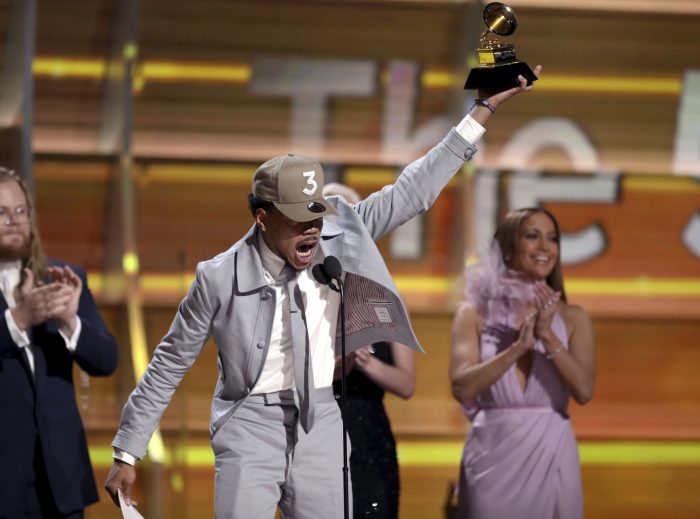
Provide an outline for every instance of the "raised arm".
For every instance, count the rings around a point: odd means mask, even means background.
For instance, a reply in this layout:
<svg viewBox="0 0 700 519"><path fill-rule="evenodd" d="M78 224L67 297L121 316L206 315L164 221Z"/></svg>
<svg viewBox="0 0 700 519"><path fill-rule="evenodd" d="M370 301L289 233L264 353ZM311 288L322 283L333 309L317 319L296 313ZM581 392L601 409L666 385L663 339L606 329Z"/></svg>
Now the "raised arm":
<svg viewBox="0 0 700 519"><path fill-rule="evenodd" d="M475 105L465 119L439 143L422 157L407 166L398 178L395 183L387 186L355 205L355 209L360 215L371 236L376 240L412 218L424 212L430 208L444 187L465 162L471 159L476 150L476 143L483 133L483 127L492 114L490 109L481 105ZM487 98L491 106L495 109L514 96L531 91L533 86L527 86L527 80L521 76L519 86L500 92L480 92L479 96ZM542 67L536 66L534 73L538 76Z"/></svg>
<svg viewBox="0 0 700 519"><path fill-rule="evenodd" d="M427 211L433 204L444 187L465 162L471 158L476 151L475 145L469 142L453 128L443 140L421 157L405 167L394 183L386 186L371 195L354 206L355 210L360 216L373 239L377 240L414 217Z"/></svg>
<svg viewBox="0 0 700 519"><path fill-rule="evenodd" d="M535 318L531 317L525 320L515 341L498 354L484 362L480 361L480 318L475 307L465 303L457 311L453 322L450 370L450 377L453 395L461 404L467 404L479 394L487 389L499 379L525 352L534 347L535 341L533 331Z"/></svg>

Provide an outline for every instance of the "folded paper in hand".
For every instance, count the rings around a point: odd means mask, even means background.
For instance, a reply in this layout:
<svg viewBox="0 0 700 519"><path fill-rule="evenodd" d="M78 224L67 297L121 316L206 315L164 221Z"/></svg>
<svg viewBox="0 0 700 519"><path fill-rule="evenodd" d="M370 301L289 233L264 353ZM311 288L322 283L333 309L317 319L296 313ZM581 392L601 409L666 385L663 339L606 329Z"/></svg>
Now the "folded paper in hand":
<svg viewBox="0 0 700 519"><path fill-rule="evenodd" d="M124 519L145 519L137 510L133 505L126 505L121 489L118 490L118 495L120 507Z"/></svg>

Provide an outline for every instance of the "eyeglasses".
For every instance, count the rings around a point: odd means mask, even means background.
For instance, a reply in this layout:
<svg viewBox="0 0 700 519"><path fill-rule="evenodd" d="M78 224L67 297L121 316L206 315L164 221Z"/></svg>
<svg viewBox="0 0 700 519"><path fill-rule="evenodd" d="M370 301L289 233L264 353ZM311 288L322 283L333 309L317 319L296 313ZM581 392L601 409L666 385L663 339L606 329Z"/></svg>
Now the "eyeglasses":
<svg viewBox="0 0 700 519"><path fill-rule="evenodd" d="M12 210L6 207L0 206L0 220L6 227L14 223L20 225L25 224L30 220L31 210L26 206L19 206Z"/></svg>

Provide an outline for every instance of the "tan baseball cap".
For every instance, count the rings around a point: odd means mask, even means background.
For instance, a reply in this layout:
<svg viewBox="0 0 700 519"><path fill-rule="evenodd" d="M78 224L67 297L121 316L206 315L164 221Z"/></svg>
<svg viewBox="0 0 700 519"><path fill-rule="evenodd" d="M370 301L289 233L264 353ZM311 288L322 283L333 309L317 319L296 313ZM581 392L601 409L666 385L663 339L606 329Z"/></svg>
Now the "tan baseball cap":
<svg viewBox="0 0 700 519"><path fill-rule="evenodd" d="M334 208L327 203L322 195L322 191L324 183L324 174L319 162L307 156L290 154L272 158L260 166L253 175L252 192L258 199L272 202L277 209L293 221L302 222L310 221L324 216L337 214Z"/></svg>

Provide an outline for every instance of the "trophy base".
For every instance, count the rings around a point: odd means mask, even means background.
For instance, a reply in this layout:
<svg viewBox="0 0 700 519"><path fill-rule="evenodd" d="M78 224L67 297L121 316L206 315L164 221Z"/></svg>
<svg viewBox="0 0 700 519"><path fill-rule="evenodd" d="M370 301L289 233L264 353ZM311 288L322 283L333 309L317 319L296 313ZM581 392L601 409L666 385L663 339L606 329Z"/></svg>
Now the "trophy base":
<svg viewBox="0 0 700 519"><path fill-rule="evenodd" d="M464 87L465 90L475 89L476 90L489 90L500 91L509 89L519 85L518 75L522 75L527 80L527 84L530 85L538 79L525 62L515 61L510 63L502 64L491 67L474 67L470 72Z"/></svg>

